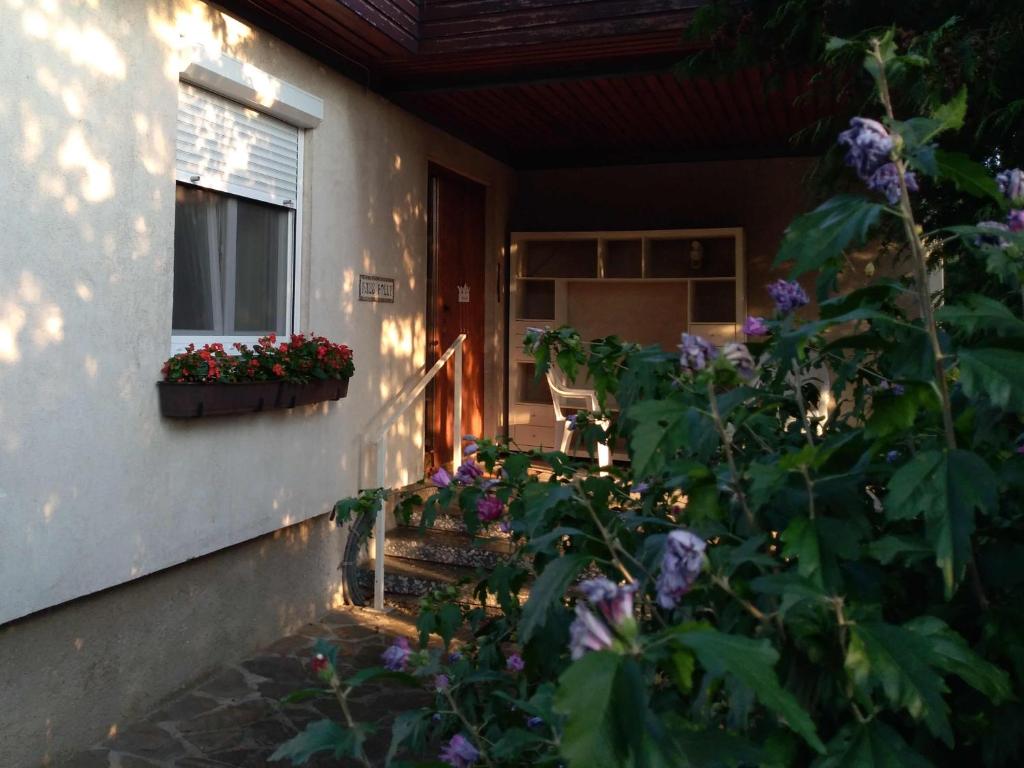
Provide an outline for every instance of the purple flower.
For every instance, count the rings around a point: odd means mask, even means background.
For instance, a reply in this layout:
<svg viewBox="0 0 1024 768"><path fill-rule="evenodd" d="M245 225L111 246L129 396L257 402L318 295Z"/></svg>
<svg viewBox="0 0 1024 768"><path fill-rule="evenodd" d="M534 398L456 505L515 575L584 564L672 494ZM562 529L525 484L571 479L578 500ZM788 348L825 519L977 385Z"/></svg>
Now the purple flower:
<svg viewBox="0 0 1024 768"><path fill-rule="evenodd" d="M439 755L440 760L455 768L471 768L479 758L479 752L467 738L461 734L455 734Z"/></svg>
<svg viewBox="0 0 1024 768"><path fill-rule="evenodd" d="M572 431L576 429L577 414L572 414L566 417L566 422L568 430Z"/></svg>
<svg viewBox="0 0 1024 768"><path fill-rule="evenodd" d="M476 453L478 450L478 446L476 442L472 442L464 448L464 455L469 456Z"/></svg>
<svg viewBox="0 0 1024 768"><path fill-rule="evenodd" d="M1009 169L997 174L996 179L999 188L1001 192L1009 201L1013 202L1024 197L1024 172L1020 169Z"/></svg>
<svg viewBox="0 0 1024 768"><path fill-rule="evenodd" d="M880 123L871 119L860 117L853 117L850 122L851 128L839 134L838 140L839 144L848 147L845 161L848 166L852 167L863 181L867 181L880 167L890 161L894 143L886 128Z"/></svg>
<svg viewBox="0 0 1024 768"><path fill-rule="evenodd" d="M632 486L630 490L631 493L643 494L647 493L650 489L650 483L645 481L641 481Z"/></svg>
<svg viewBox="0 0 1024 768"><path fill-rule="evenodd" d="M623 622L633 619L633 612L634 594L637 588L635 584L619 585L604 577L599 577L581 582L579 587L590 604L598 609L608 624L615 628L621 627Z"/></svg>
<svg viewBox="0 0 1024 768"><path fill-rule="evenodd" d="M404 671L405 668L412 653L410 649L408 640L403 637L399 637L394 640L392 645L383 652L381 657L384 663L385 668L391 671Z"/></svg>
<svg viewBox="0 0 1024 768"><path fill-rule="evenodd" d="M891 450L887 452L885 459L887 463L892 464L899 460L901 453L896 450Z"/></svg>
<svg viewBox="0 0 1024 768"><path fill-rule="evenodd" d="M437 674L434 679L434 686L436 691L441 692L448 689L450 682L449 677L444 674Z"/></svg>
<svg viewBox="0 0 1024 768"><path fill-rule="evenodd" d="M1020 445L1018 445L1015 450L1017 454L1024 455L1024 444Z"/></svg>
<svg viewBox="0 0 1024 768"><path fill-rule="evenodd" d="M989 245L1004 249L1009 247L1010 242L994 232L986 232L975 237L974 241L976 245ZM994 230L1000 232L1009 232L1010 228L1006 223L991 221L981 221L975 226L988 230Z"/></svg>
<svg viewBox="0 0 1024 768"><path fill-rule="evenodd" d="M665 609L671 609L677 606L685 594L689 591L700 574L703 563L706 541L687 530L677 529L668 534L661 566L661 571L656 582L658 603Z"/></svg>
<svg viewBox="0 0 1024 768"><path fill-rule="evenodd" d="M899 397L904 395L906 390L903 385L898 383L894 383L891 387L891 391L894 396Z"/></svg>
<svg viewBox="0 0 1024 768"><path fill-rule="evenodd" d="M463 657L461 652L457 650L454 650L449 653L448 658L449 663L455 663L463 659Z"/></svg>
<svg viewBox="0 0 1024 768"><path fill-rule="evenodd" d="M465 434L467 435L463 435L463 440L467 442L477 442L477 438L475 435L469 434Z"/></svg>
<svg viewBox="0 0 1024 768"><path fill-rule="evenodd" d="M680 360L680 365L683 370L692 373L702 370L718 355L717 351L712 344L700 336L683 333L679 347L681 353Z"/></svg>
<svg viewBox="0 0 1024 768"><path fill-rule="evenodd" d="M883 193L890 204L894 205L899 202L901 194L899 180L899 171L895 163L890 162L878 168L866 182L869 189ZM919 189L916 178L913 172L908 171L903 175L908 191L915 192Z"/></svg>
<svg viewBox="0 0 1024 768"><path fill-rule="evenodd" d="M525 668L525 662L519 654L513 653L506 658L506 666L508 670L515 672L522 672Z"/></svg>
<svg viewBox="0 0 1024 768"><path fill-rule="evenodd" d="M463 485L472 485L479 478L483 476L483 471L477 463L471 458L467 458L456 471L455 477L455 481Z"/></svg>
<svg viewBox="0 0 1024 768"><path fill-rule="evenodd" d="M762 336L769 335L770 331L764 318L759 316L748 316L745 321L742 327L742 332L748 336Z"/></svg>
<svg viewBox="0 0 1024 768"><path fill-rule="evenodd" d="M755 362L746 345L739 343L728 343L723 348L723 355L736 369L741 376L748 379L754 376L755 370Z"/></svg>
<svg viewBox="0 0 1024 768"><path fill-rule="evenodd" d="M499 528L501 532L506 534L511 532L511 526L510 521L504 520L499 523Z"/></svg>
<svg viewBox="0 0 1024 768"><path fill-rule="evenodd" d="M543 718L536 716L532 716L527 719L526 723L527 727L533 729L544 725L544 721Z"/></svg>
<svg viewBox="0 0 1024 768"><path fill-rule="evenodd" d="M776 306L777 311L783 315L787 314L809 303L809 299L803 287L795 281L780 279L767 286L768 292Z"/></svg>
<svg viewBox="0 0 1024 768"><path fill-rule="evenodd" d="M490 522L497 520L502 516L505 510L505 506L503 502L495 496L485 495L478 500L476 506L478 518L483 521Z"/></svg>
<svg viewBox="0 0 1024 768"><path fill-rule="evenodd" d="M1015 233L1024 231L1024 209L1020 210L1011 210L1007 218L1007 224L1009 231Z"/></svg>
<svg viewBox="0 0 1024 768"><path fill-rule="evenodd" d="M576 618L570 626L570 650L572 660L577 660L590 651L598 651L610 648L613 642L612 633L602 620L595 615L584 605L577 603L576 608Z"/></svg>
<svg viewBox="0 0 1024 768"><path fill-rule="evenodd" d="M440 467L435 473L430 476L431 481L437 488L444 488L449 486L453 480L444 467Z"/></svg>

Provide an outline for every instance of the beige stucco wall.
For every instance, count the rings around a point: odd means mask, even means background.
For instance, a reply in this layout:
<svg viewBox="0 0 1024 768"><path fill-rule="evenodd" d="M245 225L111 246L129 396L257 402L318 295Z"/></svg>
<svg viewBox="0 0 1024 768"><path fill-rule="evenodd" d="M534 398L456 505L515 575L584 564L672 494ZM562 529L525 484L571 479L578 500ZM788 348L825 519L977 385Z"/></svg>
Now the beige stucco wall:
<svg viewBox="0 0 1024 768"><path fill-rule="evenodd" d="M0 482L0 623L127 581L316 515L360 486L358 442L366 422L424 362L426 164L431 159L488 184L488 285L504 242L506 204L511 176L505 167L415 118L275 39L198 3L167 0L103 0L99 2L8 0L0 4L0 141L4 162L0 174ZM170 346L174 205L173 159L179 41L207 43L324 99L324 122L305 136L301 327L353 346L358 369L346 401L294 411L177 423L159 417L155 382ZM421 414L415 411L392 432L389 481L403 483L422 475ZM399 278L395 304L359 303L353 294L360 271ZM492 307L488 332L492 383L496 379L500 333ZM336 580L323 584L324 603L338 597ZM493 409L487 427L497 427Z"/></svg>

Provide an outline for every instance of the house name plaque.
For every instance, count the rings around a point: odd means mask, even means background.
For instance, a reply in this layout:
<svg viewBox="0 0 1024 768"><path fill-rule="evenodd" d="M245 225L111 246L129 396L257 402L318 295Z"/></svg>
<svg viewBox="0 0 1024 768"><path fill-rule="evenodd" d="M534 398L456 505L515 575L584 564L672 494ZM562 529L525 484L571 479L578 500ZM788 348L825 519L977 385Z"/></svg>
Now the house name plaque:
<svg viewBox="0 0 1024 768"><path fill-rule="evenodd" d="M359 275L359 301L394 303L395 298L395 279L369 275Z"/></svg>

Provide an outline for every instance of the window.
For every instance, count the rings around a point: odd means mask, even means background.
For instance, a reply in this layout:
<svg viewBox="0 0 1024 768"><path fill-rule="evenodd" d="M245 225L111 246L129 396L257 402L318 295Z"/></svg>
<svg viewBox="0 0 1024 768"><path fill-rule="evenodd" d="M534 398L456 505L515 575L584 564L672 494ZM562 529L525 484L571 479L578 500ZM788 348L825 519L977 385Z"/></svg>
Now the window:
<svg viewBox="0 0 1024 768"><path fill-rule="evenodd" d="M177 121L172 350L177 352L191 342L201 344L213 340L250 343L269 332L284 336L296 329L294 321L298 263L297 240L302 132L292 125L192 85L180 83Z"/></svg>

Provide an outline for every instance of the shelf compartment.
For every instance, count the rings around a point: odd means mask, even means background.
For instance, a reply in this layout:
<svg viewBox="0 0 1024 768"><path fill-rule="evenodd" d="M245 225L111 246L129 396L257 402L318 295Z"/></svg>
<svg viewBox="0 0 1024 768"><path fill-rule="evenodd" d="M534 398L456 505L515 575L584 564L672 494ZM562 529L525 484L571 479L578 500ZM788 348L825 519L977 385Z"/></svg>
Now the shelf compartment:
<svg viewBox="0 0 1024 768"><path fill-rule="evenodd" d="M673 350L680 342L680 335L686 328L688 293L686 283L634 282L571 281L567 283L567 323L579 331L585 341L614 334L622 340L646 345L657 344L666 350Z"/></svg>
<svg viewBox="0 0 1024 768"><path fill-rule="evenodd" d="M545 377L535 378L536 366L530 362L516 362L517 373L516 402L523 403L546 405L551 406L552 400L549 386Z"/></svg>
<svg viewBox="0 0 1024 768"><path fill-rule="evenodd" d="M692 286L692 308L691 321L695 323L736 323L736 285L734 280L710 281L693 281Z"/></svg>
<svg viewBox="0 0 1024 768"><path fill-rule="evenodd" d="M518 282L517 291L517 299L516 318L530 320L553 320L555 316L555 284L553 280L523 279Z"/></svg>
<svg viewBox="0 0 1024 768"><path fill-rule="evenodd" d="M627 240L606 240L605 245L605 259L604 278L642 278L643 267L642 240L638 239L631 239Z"/></svg>
<svg viewBox="0 0 1024 768"><path fill-rule="evenodd" d="M522 258L522 277L566 278L592 278L598 276L597 266L598 240L594 239L554 240L538 240L528 241L520 244L524 251Z"/></svg>
<svg viewBox="0 0 1024 768"><path fill-rule="evenodd" d="M736 244L733 238L652 238L648 241L647 278L685 278L736 277ZM703 250L701 262L696 268L692 263L691 252L694 242L699 242Z"/></svg>

